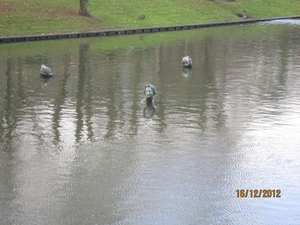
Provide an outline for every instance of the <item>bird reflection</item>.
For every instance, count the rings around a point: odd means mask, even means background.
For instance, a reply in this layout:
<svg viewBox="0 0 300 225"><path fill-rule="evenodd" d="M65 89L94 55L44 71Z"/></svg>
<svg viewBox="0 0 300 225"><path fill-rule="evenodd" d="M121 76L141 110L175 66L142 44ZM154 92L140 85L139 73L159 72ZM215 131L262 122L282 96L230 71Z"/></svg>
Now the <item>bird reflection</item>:
<svg viewBox="0 0 300 225"><path fill-rule="evenodd" d="M46 77L42 76L41 78L40 76L40 81L43 87L45 87L49 85L49 83L50 85L52 81L52 77Z"/></svg>
<svg viewBox="0 0 300 225"><path fill-rule="evenodd" d="M190 68L185 68L185 66L182 70L182 75L187 78L188 76L189 78L192 74L192 69Z"/></svg>
<svg viewBox="0 0 300 225"><path fill-rule="evenodd" d="M152 99L150 100L146 99L146 105L143 110L143 114L144 118L152 118L154 116L155 112L155 107L154 107Z"/></svg>

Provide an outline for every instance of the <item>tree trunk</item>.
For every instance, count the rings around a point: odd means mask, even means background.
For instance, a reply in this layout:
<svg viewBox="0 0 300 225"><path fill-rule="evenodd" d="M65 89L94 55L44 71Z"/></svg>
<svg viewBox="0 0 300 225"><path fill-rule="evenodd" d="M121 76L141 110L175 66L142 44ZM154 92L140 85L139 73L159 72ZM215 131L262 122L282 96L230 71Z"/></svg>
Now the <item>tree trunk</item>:
<svg viewBox="0 0 300 225"><path fill-rule="evenodd" d="M79 0L80 4L79 14L83 16L90 16L88 9L89 1L90 0Z"/></svg>

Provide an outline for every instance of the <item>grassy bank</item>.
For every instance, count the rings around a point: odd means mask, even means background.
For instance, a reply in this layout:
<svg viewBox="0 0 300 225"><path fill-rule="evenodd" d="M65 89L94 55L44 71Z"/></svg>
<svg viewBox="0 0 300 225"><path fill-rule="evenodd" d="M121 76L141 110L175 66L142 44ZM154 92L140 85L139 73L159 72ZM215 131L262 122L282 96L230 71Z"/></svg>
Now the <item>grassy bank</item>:
<svg viewBox="0 0 300 225"><path fill-rule="evenodd" d="M247 10L247 15L253 18L262 18L299 15L300 0L237 0L234 2L228 2L225 0L146 0L142 1L138 0L90 0L90 5L89 10L92 16L90 17L83 17L78 15L79 1L69 0L0 0L1 9L0 16L0 36L52 33L73 32L123 28L130 28L175 25L239 20L242 19L236 15L243 12L243 8ZM146 15L144 19L138 18L142 15Z"/></svg>

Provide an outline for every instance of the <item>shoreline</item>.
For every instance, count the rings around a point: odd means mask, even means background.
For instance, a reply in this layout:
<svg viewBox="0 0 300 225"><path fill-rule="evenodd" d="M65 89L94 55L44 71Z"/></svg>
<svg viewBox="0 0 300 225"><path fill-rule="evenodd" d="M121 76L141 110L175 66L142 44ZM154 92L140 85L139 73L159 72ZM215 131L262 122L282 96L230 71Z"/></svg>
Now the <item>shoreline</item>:
<svg viewBox="0 0 300 225"><path fill-rule="evenodd" d="M0 37L0 44L16 43L25 42L39 41L48 40L54 40L71 39L78 38L99 37L134 34L156 33L158 32L175 31L195 29L224 26L253 23L277 20L296 19L300 19L300 15L298 16L276 17L271 18L251 19L223 22L208 23L202 24L196 24L178 25L172 26L150 27L140 28L122 29L102 30L98 31L76 32L65 33L49 34L36 35L12 36L4 36Z"/></svg>

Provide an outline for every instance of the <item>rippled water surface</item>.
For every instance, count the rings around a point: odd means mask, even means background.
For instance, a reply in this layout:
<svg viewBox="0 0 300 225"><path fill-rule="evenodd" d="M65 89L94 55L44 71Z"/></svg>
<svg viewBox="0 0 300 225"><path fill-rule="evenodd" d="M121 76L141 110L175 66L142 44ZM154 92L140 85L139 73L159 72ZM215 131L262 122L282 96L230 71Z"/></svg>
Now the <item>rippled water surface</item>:
<svg viewBox="0 0 300 225"><path fill-rule="evenodd" d="M300 218L300 51L300 22L287 20L265 23L141 35L0 45L0 224L64 224L276 224L299 224ZM143 86L149 82L157 88L154 105L146 106L143 102ZM251 198L250 192L255 189L280 190L280 198ZM51 67L54 74L53 78L40 78L39 71L41 63ZM191 70L182 70L181 59L186 53L192 57L194 66ZM237 190L249 190L246 198L237 197Z"/></svg>

